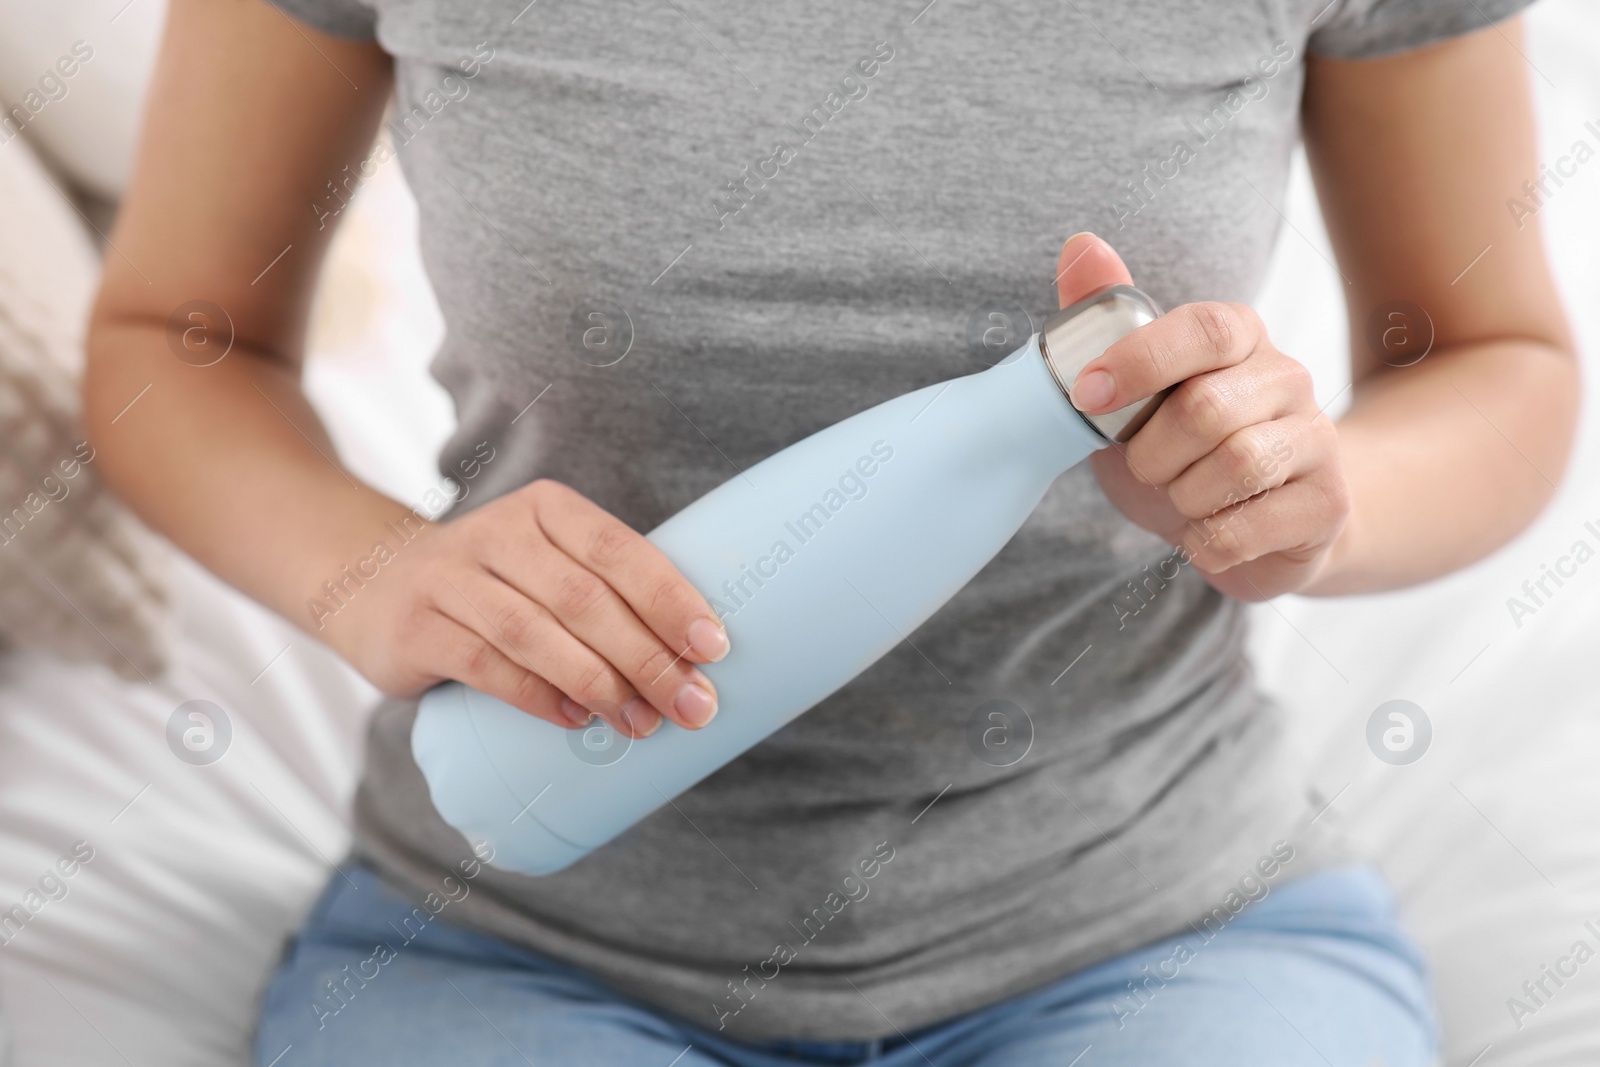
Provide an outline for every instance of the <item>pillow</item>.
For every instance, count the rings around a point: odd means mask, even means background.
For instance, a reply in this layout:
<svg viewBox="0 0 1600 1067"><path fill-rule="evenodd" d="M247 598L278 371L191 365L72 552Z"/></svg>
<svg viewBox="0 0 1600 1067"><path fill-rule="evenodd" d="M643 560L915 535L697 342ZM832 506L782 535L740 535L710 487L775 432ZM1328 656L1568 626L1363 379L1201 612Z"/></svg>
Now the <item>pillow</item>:
<svg viewBox="0 0 1600 1067"><path fill-rule="evenodd" d="M14 137L0 152L0 203L7 204L6 223L0 230L0 643L50 652L68 661L98 662L132 680L152 680L165 669L163 546L96 479L93 451L80 424L76 378L81 371L84 330L98 275L96 251L61 181L49 175L22 137Z"/></svg>
<svg viewBox="0 0 1600 1067"><path fill-rule="evenodd" d="M56 174L66 175L76 188L108 204L120 200L130 175L148 82L157 56L167 6L162 0L118 1L102 3L0 2L0 95L13 121L20 120L30 143Z"/></svg>

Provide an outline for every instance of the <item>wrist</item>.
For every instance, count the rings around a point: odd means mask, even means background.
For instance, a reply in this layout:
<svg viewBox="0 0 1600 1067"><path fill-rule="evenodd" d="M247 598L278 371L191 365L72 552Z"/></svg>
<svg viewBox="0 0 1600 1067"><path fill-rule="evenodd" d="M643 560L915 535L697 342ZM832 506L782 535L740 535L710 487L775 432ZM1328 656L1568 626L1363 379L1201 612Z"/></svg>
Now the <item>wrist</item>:
<svg viewBox="0 0 1600 1067"><path fill-rule="evenodd" d="M367 507L345 524L340 534L330 540L327 552L319 554L314 564L305 568L302 579L296 583L301 592L292 621L352 661L352 649L346 646L363 629L359 619L382 601L387 601L396 581L395 571L417 551L416 545L437 527L435 522L381 494L373 493Z"/></svg>

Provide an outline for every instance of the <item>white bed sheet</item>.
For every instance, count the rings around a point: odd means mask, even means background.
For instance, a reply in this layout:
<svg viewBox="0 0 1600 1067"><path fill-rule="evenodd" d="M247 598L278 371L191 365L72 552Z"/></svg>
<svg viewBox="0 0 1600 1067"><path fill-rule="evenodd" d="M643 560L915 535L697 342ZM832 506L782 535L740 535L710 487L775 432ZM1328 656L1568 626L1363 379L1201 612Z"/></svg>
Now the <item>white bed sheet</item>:
<svg viewBox="0 0 1600 1067"><path fill-rule="evenodd" d="M348 843L346 818L371 689L326 651L189 563L176 571L180 659L171 681L156 686L128 685L101 671L14 660L0 663L0 911L13 905L78 840L89 842L95 855L0 953L0 1003L12 1020L17 1066L245 1064L255 998L288 935ZM1407 918L1436 965L1451 1067L1533 1067L1600 1062L1600 962L1591 962L1517 1028L1505 1004L1570 946L1600 914L1600 720L1594 700L1600 619L1600 563L1583 570L1518 630L1503 601L1600 518L1600 451L1592 376L1579 456L1558 500L1536 526L1490 560L1437 583L1399 594L1325 601L1289 598L1255 609L1254 646L1262 680L1292 712L1307 770L1334 801L1328 813L1366 842L1400 889ZM415 261L413 211L392 167L365 190L340 253L371 264L377 297L369 330L321 345L310 385L350 463L388 491L414 501L434 481L430 455L450 426L450 406L423 371L440 329L437 314ZM1285 206L1289 219L1261 306L1280 345L1312 365L1324 400L1345 384L1337 289L1302 167ZM1558 155L1600 111L1600 14L1578 0L1547 0L1532 16L1546 142ZM1600 341L1599 172L1579 174L1542 214L1585 351ZM1385 766L1367 751L1362 726L1376 704L1398 696L1421 704L1436 728L1431 751L1410 767ZM179 761L166 746L166 720L181 701L214 700L235 728L226 757L204 768Z"/></svg>

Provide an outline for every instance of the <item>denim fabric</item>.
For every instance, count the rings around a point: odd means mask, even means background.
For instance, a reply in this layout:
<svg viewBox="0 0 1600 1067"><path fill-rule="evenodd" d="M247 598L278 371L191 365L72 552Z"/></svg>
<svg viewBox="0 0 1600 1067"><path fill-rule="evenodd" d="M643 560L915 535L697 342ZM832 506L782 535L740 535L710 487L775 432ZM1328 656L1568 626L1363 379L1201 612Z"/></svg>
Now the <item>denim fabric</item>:
<svg viewBox="0 0 1600 1067"><path fill-rule="evenodd" d="M905 1033L885 1019L886 1038L864 1041L735 1041L702 1026L662 1014L615 992L590 975L451 922L447 916L419 923L416 909L358 863L336 873L266 993L255 1051L259 1067L461 1064L554 1067L774 1067L797 1064L875 1064L884 1067L1130 1067L1270 1063L1282 1067L1424 1067L1436 1052L1431 997L1421 956L1399 927L1392 898L1379 876L1363 866L1332 870L1281 885L1222 928L1163 939L1012 999Z"/></svg>

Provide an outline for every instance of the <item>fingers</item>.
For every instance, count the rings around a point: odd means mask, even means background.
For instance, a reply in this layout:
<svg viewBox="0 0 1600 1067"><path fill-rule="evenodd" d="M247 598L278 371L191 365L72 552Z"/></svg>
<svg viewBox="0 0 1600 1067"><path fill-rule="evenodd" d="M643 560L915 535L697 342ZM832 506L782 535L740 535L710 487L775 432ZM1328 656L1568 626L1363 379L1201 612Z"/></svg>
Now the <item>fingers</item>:
<svg viewBox="0 0 1600 1067"><path fill-rule="evenodd" d="M1306 420L1298 417L1253 424L1235 432L1170 483L1167 493L1178 513L1189 519L1200 519L1271 489L1277 488L1331 460L1337 447L1335 434L1320 432Z"/></svg>
<svg viewBox="0 0 1600 1067"><path fill-rule="evenodd" d="M582 724L568 717L562 710L562 694L547 681L510 659L472 627L468 626L441 612L434 611L429 629L436 631L429 643L441 658L446 675L532 715L559 726L570 727Z"/></svg>
<svg viewBox="0 0 1600 1067"><path fill-rule="evenodd" d="M1135 403L1195 375L1241 364L1265 339L1265 330L1257 314L1246 305L1207 302L1182 305L1152 322L1129 333L1083 367L1069 391L1074 405L1089 415L1107 412Z"/></svg>
<svg viewBox="0 0 1600 1067"><path fill-rule="evenodd" d="M549 623L588 652L587 658L607 665L609 678L596 678L590 695L576 692L560 677L539 669L580 705L604 713L591 699L606 701L624 709L635 696L642 697L644 706L635 710L652 726L657 712L690 730L704 726L716 713L715 687L687 658L685 647L669 648L639 618L620 594L598 575L575 562L557 546L546 542L542 551L532 544L512 553L492 547L484 561L505 595L545 615Z"/></svg>
<svg viewBox="0 0 1600 1067"><path fill-rule="evenodd" d="M395 593L382 608L371 595L360 602L374 609L361 631L370 638L353 646L364 673L388 693L409 694L445 678L456 679L559 726L582 726L597 714L627 737L648 737L666 717L688 730L703 727L716 714L716 690L694 662L720 659L728 650L727 638L712 608L653 544L567 487L543 480L490 503L445 526L400 566L413 580L385 585Z"/></svg>
<svg viewBox="0 0 1600 1067"><path fill-rule="evenodd" d="M1149 485L1135 477L1126 462L1125 449L1106 448L1093 453L1087 461L1093 470L1098 484L1123 515L1142 528L1166 536L1171 531L1181 531L1186 520L1175 508L1165 485ZM1173 534L1168 540L1174 544L1177 535Z"/></svg>
<svg viewBox="0 0 1600 1067"><path fill-rule="evenodd" d="M578 714L564 707L566 718L584 722L591 713L598 714L620 732L637 737L648 736L660 726L661 714L642 699L628 680L612 663L578 638L549 609L485 571L465 571L445 580L446 588L435 596L440 611L472 630L515 665L545 680L577 706Z"/></svg>
<svg viewBox="0 0 1600 1067"><path fill-rule="evenodd" d="M1080 233L1068 239L1062 248L1056 268L1058 296L1062 308L1075 303L1110 285L1132 284L1131 275L1119 256L1108 243L1094 234Z"/></svg>
<svg viewBox="0 0 1600 1067"><path fill-rule="evenodd" d="M1068 390L1073 404L1086 415L1109 413L1172 389L1150 419L1123 445L1092 456L1098 482L1127 517L1177 544L1219 591L1254 600L1303 585L1327 560L1350 515L1349 489L1341 470L1337 430L1316 409L1309 371L1274 348L1259 317L1248 305L1206 302L1183 305L1126 335L1085 364ZM1081 233L1066 241L1057 264L1057 293L1064 307L1113 284L1132 284L1128 270L1111 247L1095 236Z"/></svg>
<svg viewBox="0 0 1600 1067"><path fill-rule="evenodd" d="M578 564L600 577L627 602L633 613L665 644L694 662L714 662L724 657L729 647L725 630L705 599L651 542L597 505L560 483L545 481L534 484L540 496L536 513L546 537Z"/></svg>
<svg viewBox="0 0 1600 1067"><path fill-rule="evenodd" d="M1290 480L1263 497L1252 498L1187 525L1178 543L1196 567L1212 575L1270 555L1279 559L1289 568L1310 561L1326 548L1341 532L1348 512L1348 490L1342 478L1324 464L1311 476Z"/></svg>
<svg viewBox="0 0 1600 1067"><path fill-rule="evenodd" d="M1302 364L1275 352L1266 353L1226 369L1199 374L1179 384L1126 446L1127 463L1135 476L1147 484L1159 485L1174 481L1181 473L1243 428L1292 415L1305 407L1312 397L1311 376Z"/></svg>

